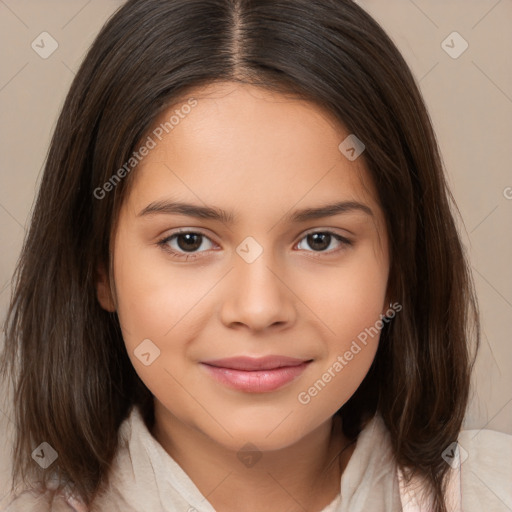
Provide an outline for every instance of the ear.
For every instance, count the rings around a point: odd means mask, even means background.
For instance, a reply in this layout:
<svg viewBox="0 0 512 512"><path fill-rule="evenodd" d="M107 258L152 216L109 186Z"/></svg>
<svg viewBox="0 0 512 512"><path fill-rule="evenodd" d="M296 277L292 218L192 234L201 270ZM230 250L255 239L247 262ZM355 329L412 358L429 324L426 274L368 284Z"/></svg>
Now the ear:
<svg viewBox="0 0 512 512"><path fill-rule="evenodd" d="M386 315L390 308L390 305L392 302L389 291L389 289L386 293L386 295L383 307L382 312L381 312L383 316L387 316Z"/></svg>
<svg viewBox="0 0 512 512"><path fill-rule="evenodd" d="M115 303L110 286L110 282L104 267L101 264L97 270L96 285L96 291L98 300L102 308L107 311L112 312L116 312L116 307Z"/></svg>

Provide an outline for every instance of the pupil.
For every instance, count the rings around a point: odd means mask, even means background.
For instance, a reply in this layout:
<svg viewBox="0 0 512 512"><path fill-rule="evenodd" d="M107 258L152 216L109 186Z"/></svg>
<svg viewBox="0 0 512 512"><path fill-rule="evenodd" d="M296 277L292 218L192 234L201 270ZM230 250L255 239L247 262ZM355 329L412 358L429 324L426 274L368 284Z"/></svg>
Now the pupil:
<svg viewBox="0 0 512 512"><path fill-rule="evenodd" d="M181 234L177 236L178 245L181 250L188 250L192 251L199 248L201 244L201 240L200 239L201 235L192 233L188 233L186 234ZM186 240L185 244L179 242L183 240Z"/></svg>
<svg viewBox="0 0 512 512"><path fill-rule="evenodd" d="M325 250L329 246L330 240L331 235L324 233L315 233L308 235L308 243L311 248L319 250Z"/></svg>

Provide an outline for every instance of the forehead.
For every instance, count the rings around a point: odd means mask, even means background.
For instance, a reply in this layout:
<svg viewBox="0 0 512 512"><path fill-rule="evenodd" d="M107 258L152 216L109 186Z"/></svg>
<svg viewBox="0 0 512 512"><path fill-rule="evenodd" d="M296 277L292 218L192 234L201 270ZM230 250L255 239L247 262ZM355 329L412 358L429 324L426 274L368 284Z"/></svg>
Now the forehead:
<svg viewBox="0 0 512 512"><path fill-rule="evenodd" d="M336 199L365 201L377 206L377 198L362 157L350 162L341 152L337 146L351 134L330 113L313 103L253 86L235 83L217 83L189 91L160 114L149 133L155 145L136 168L130 198L143 208L143 203L167 198L169 194L188 200L193 199L209 204L231 205L250 214L251 206L261 207L262 203L283 207L304 206L322 201L331 202Z"/></svg>

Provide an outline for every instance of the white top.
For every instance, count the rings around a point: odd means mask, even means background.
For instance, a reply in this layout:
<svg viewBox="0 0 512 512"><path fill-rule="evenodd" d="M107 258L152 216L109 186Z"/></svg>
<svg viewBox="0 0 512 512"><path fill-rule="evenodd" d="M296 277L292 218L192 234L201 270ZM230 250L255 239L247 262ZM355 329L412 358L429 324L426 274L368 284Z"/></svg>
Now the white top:
<svg viewBox="0 0 512 512"><path fill-rule="evenodd" d="M215 512L214 508L201 493L186 473L152 436L148 430L138 410L134 409L129 420L121 428L121 435L124 440L122 449L114 464L116 468L108 496L98 502L98 510L126 512L154 511ZM354 451L341 477L341 495L344 500L340 503L340 496L320 512L388 512L401 511L398 481L389 443L381 440L389 435L380 417L375 417L359 435Z"/></svg>
<svg viewBox="0 0 512 512"><path fill-rule="evenodd" d="M184 471L153 437L145 425L138 408L134 407L129 416L120 427L120 444L111 469L111 479L109 491L94 502L89 512L215 512L215 510ZM319 512L400 512L404 510L424 511L429 509L419 500L420 505L411 505L410 495L401 495L396 463L392 455L389 434L381 418L378 414L368 424L358 437L355 449L342 475L340 483L341 494L328 506ZM462 511L467 512L512 512L512 436L487 430L461 431L459 438L461 463L460 470L462 498ZM62 499L50 505L44 497L36 498L28 491L13 501L1 502L0 510L5 512L88 511L71 497L67 502ZM454 507L449 511L461 509Z"/></svg>

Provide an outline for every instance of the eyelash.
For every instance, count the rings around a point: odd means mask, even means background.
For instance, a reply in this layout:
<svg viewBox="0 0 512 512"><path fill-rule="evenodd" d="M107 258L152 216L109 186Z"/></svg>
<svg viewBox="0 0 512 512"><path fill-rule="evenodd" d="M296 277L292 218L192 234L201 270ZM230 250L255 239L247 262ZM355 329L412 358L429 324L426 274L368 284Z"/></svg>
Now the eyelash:
<svg viewBox="0 0 512 512"><path fill-rule="evenodd" d="M184 230L175 233L162 239L157 242L157 245L177 259L185 259L186 261L190 259L196 259L202 251L198 253L180 253L170 248L168 244L171 240L180 235L187 234L192 234L199 235L205 238L209 239L209 237L203 233L195 231L190 231ZM299 243L307 237L307 236L320 233L321 234L327 234L331 236L342 244L341 248L335 250L325 251L306 251L316 253L315 258L321 257L325 254L332 254L337 253L343 250L347 247L354 245L351 241L331 231L325 230L319 230L306 233L301 239Z"/></svg>

